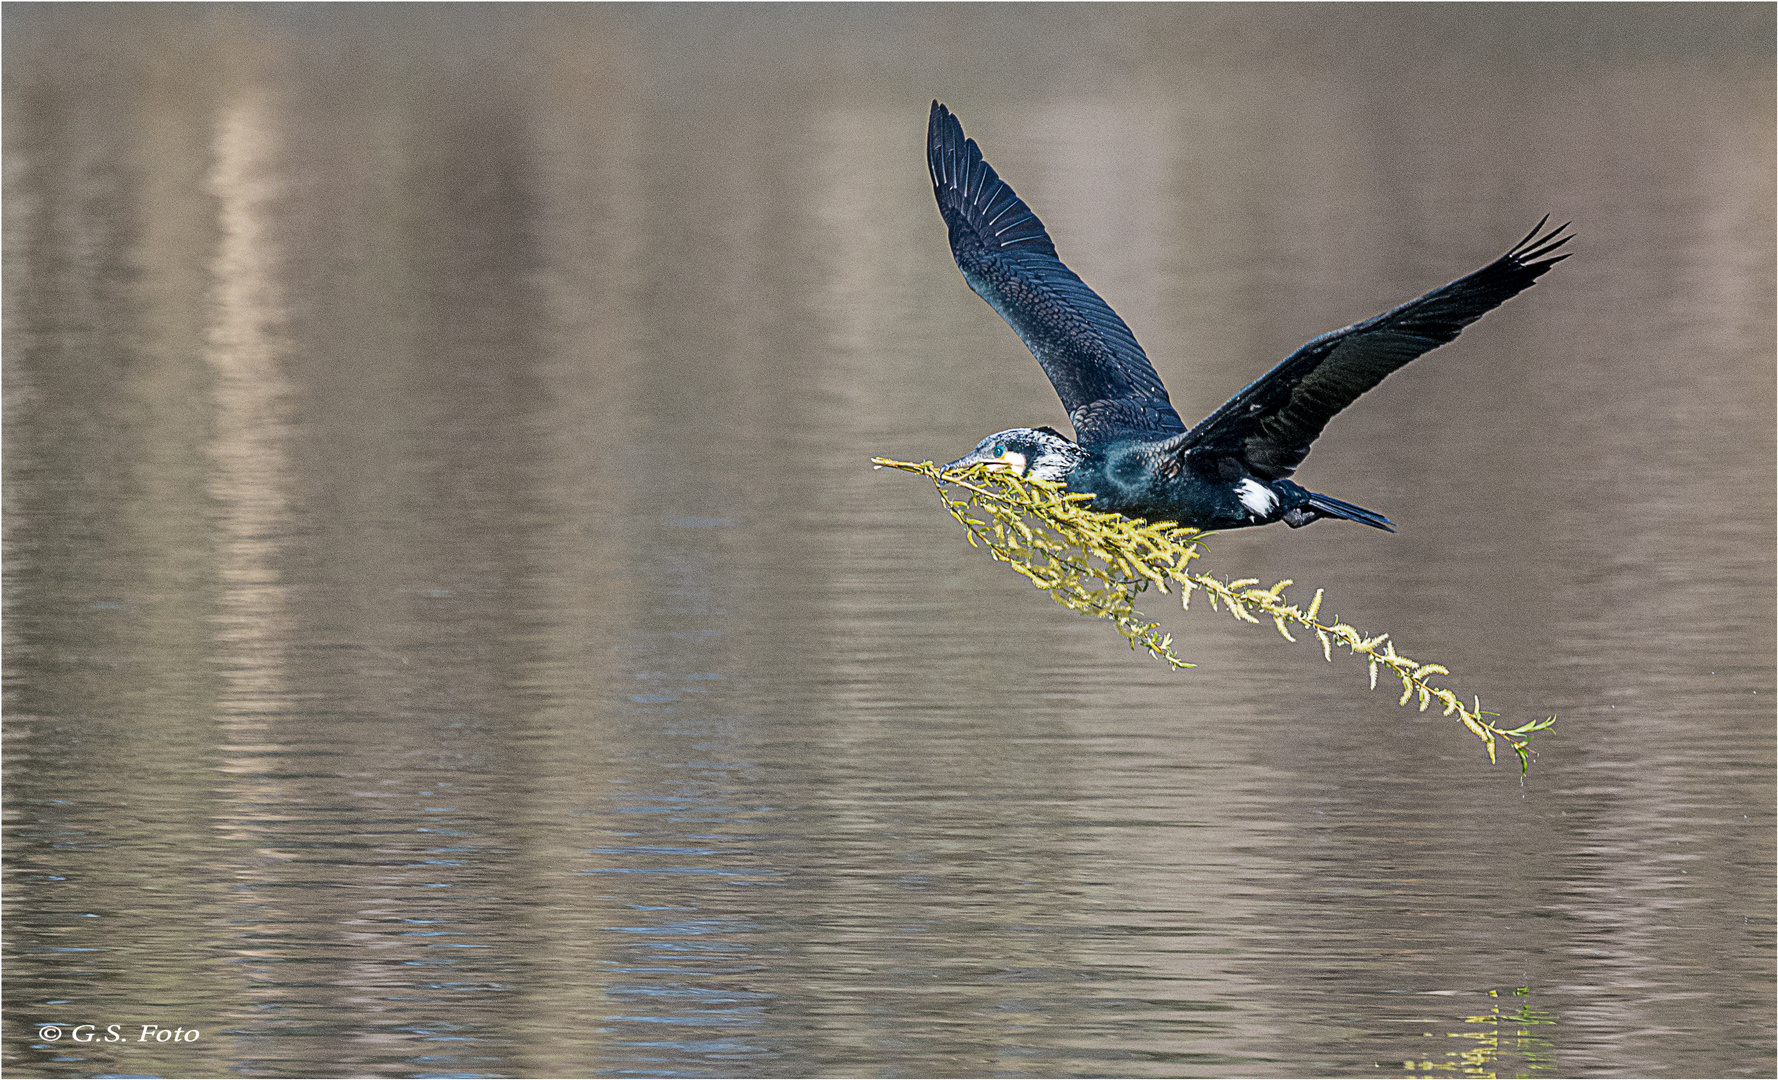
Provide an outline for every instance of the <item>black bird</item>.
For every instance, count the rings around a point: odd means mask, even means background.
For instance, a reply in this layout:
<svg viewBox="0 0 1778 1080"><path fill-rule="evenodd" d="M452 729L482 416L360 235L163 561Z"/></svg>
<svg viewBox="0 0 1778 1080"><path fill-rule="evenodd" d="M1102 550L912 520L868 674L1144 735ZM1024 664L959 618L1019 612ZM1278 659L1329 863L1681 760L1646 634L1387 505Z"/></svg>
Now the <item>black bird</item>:
<svg viewBox="0 0 1778 1080"><path fill-rule="evenodd" d="M1093 494L1092 508L1212 530L1284 522L1295 528L1329 516L1395 531L1381 514L1303 488L1289 479L1329 420L1393 371L1456 337L1463 328L1526 288L1567 254L1550 256L1571 238L1564 225L1545 234L1546 218L1495 262L1415 300L1307 343L1187 431L1143 350L1115 312L1061 261L1041 221L995 172L946 106L932 102L927 150L932 181L955 261L967 282L1017 333L1046 372L1069 415L1077 442L1048 427L1008 429L989 436L947 468L986 462L1029 476L1065 482L1070 490Z"/></svg>

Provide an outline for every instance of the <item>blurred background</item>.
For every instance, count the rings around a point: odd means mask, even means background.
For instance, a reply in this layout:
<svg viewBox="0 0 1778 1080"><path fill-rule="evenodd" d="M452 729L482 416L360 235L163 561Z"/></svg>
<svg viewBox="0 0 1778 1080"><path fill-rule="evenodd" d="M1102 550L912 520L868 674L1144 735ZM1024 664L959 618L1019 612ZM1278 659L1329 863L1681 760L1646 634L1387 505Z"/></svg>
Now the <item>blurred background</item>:
<svg viewBox="0 0 1778 1080"><path fill-rule="evenodd" d="M130 6L9 3L4 9L5 1067L12 1076L1109 1075L1774 1075L1774 10L1770 5L1138 6ZM938 97L1048 225L1064 258L1130 322L1190 423L1308 338L1406 300L1494 259L1546 213L1575 223L1574 257L1454 342L1399 373L1333 423L1297 479L1393 517L1395 536L1335 522L1214 537L1204 568L1327 589L1326 609L1456 673L1447 682L1512 723L1556 713L1525 782L1454 723L1402 708L1352 660L1153 597L1194 670L1173 673L970 549L921 479L869 469L872 454L946 461L1001 427L1066 421L1038 366L952 266L923 160L928 103ZM180 1043L140 1039L143 1024L199 1031Z"/></svg>

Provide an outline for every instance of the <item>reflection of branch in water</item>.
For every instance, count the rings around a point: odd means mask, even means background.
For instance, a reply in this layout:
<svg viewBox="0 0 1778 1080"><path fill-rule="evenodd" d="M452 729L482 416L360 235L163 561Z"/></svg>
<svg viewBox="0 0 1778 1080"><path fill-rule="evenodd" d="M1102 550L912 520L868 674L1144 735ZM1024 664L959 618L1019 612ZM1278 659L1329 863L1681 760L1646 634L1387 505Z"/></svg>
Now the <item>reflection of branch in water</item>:
<svg viewBox="0 0 1778 1080"><path fill-rule="evenodd" d="M1496 1002L1488 1014L1465 1016L1461 1023L1479 1026L1479 1030L1468 1030L1442 1033L1444 1038L1474 1040L1474 1046L1468 1049L1444 1052L1442 1061L1424 1060L1403 1061L1403 1068L1410 1072L1440 1072L1458 1075L1494 1078L1502 1076L1527 1077L1533 1072L1554 1071L1550 1040L1533 1034L1532 1028L1542 1025L1554 1025L1557 1021L1549 1011L1533 1008L1526 999L1514 1010L1503 1013ZM1514 998L1529 999L1529 987L1516 987L1511 992ZM1489 997L1498 999L1501 991L1489 990ZM1424 1038L1440 1038L1438 1033L1426 1032Z"/></svg>
<svg viewBox="0 0 1778 1080"><path fill-rule="evenodd" d="M1367 661L1372 689L1382 667L1402 683L1401 706L1417 698L1421 712L1437 701L1446 717L1455 714L1483 743L1494 762L1497 738L1504 738L1520 760L1522 776L1528 768L1530 735L1553 725L1554 717L1506 729L1491 723L1477 701L1467 705L1452 691L1428 680L1450 672L1440 664L1422 664L1398 653L1388 634L1367 636L1345 622L1318 618L1323 595L1318 589L1307 610L1284 600L1288 579L1262 590L1256 577L1225 581L1186 568L1200 553L1204 532L1165 521L1152 523L1091 509L1086 504L1093 496L1069 492L1063 484L999 471L990 462L947 471L930 462L912 463L874 457L873 464L919 474L932 479L948 512L967 529L970 545L984 548L1069 610L1109 620L1134 649L1140 647L1175 668L1193 666L1174 653L1171 636L1135 608L1135 597L1152 585L1164 594L1177 585L1187 608L1193 592L1203 590L1213 610L1223 606L1235 619L1259 625L1259 614L1271 619L1279 633L1292 642L1291 625L1313 631L1330 663L1335 644ZM961 498L948 493L947 484L962 490Z"/></svg>

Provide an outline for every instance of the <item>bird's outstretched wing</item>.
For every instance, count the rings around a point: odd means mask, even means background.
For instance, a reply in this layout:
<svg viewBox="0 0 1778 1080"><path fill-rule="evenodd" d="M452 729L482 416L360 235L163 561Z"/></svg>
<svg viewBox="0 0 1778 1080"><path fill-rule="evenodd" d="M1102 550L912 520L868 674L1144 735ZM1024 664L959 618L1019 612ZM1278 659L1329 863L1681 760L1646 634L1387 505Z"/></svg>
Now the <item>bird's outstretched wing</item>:
<svg viewBox="0 0 1778 1080"><path fill-rule="evenodd" d="M1391 373L1421 355L1456 338L1463 328L1525 289L1568 254L1549 256L1572 238L1564 225L1544 234L1547 215L1521 242L1487 266L1403 305L1353 325L1318 336L1253 382L1166 449L1182 456L1207 454L1201 460L1226 456L1238 459L1254 474L1266 479L1287 478L1299 465L1329 420Z"/></svg>
<svg viewBox="0 0 1778 1080"><path fill-rule="evenodd" d="M1156 372L1123 320L1057 257L1055 248L1041 221L983 159L976 142L965 137L959 121L941 104L934 100L928 124L929 165L939 209L947 225L952 253L968 284L1013 328L1042 366L1056 390L1083 445L1092 445L1130 434L1166 435L1186 430Z"/></svg>

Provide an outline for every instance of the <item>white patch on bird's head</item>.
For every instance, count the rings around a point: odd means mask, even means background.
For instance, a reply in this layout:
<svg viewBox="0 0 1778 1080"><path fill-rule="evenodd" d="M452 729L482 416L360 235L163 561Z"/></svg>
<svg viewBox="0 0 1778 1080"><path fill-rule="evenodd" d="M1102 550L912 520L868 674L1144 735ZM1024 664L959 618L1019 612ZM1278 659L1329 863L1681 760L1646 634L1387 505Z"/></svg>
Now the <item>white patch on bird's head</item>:
<svg viewBox="0 0 1778 1080"><path fill-rule="evenodd" d="M971 453L946 465L945 470L986 463L992 469L1013 472L1021 476L1060 482L1066 479L1085 454L1078 445L1050 429L1014 428L999 432L982 439Z"/></svg>
<svg viewBox="0 0 1778 1080"><path fill-rule="evenodd" d="M1266 516L1279 504L1279 497L1270 487L1250 477L1245 477L1236 486L1238 496L1242 504L1257 518Z"/></svg>

